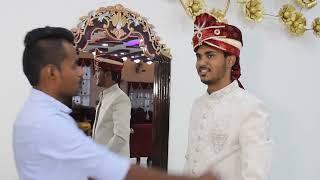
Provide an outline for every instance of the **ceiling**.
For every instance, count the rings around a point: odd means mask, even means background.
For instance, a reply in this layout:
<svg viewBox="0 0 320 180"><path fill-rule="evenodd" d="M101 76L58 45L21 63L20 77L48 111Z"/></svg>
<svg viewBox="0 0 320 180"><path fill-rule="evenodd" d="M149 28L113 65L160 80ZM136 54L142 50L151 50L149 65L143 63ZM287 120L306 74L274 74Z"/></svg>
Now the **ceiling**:
<svg viewBox="0 0 320 180"><path fill-rule="evenodd" d="M95 42L90 44L86 47L85 52L80 53L80 57L83 58L92 58L93 60L93 56L88 52L92 52L96 49L98 49L100 53L102 53L108 55L115 56L121 58L125 61L127 60L131 60L137 63L141 62L140 61L144 62L148 62L150 65L152 61L150 58L146 56L143 52L143 47L138 46L142 40L137 37L131 36L130 36L124 41L118 42L120 41L113 41L106 38L104 34L101 33L103 32L98 32L93 35L93 39L95 39Z"/></svg>

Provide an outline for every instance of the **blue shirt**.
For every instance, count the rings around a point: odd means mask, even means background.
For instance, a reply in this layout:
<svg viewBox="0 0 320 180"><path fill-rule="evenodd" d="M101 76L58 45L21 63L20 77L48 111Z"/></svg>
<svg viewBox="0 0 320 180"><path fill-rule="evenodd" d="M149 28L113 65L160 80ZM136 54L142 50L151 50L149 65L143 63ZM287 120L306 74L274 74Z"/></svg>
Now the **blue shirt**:
<svg viewBox="0 0 320 180"><path fill-rule="evenodd" d="M25 103L14 124L13 133L13 145L16 165L19 176L21 180L87 180L89 176L97 180L119 180L124 179L128 172L130 165L130 160L121 158L109 151L104 147L97 145L78 128L74 120L70 115L71 109L59 101L39 90L32 89L31 94Z"/></svg>

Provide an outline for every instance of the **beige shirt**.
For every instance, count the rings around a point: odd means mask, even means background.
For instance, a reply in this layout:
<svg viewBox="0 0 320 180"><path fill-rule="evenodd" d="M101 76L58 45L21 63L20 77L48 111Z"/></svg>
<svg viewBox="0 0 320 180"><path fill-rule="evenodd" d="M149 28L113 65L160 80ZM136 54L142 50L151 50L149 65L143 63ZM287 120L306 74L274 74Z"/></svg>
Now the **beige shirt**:
<svg viewBox="0 0 320 180"><path fill-rule="evenodd" d="M111 151L129 158L130 154L129 147L130 131L131 103L129 98L119 87L117 83L111 87L103 91L101 97L100 101L97 107L96 116L95 122L93 128L93 138L96 143L104 145L108 147Z"/></svg>
<svg viewBox="0 0 320 180"><path fill-rule="evenodd" d="M270 123L268 114L262 102L239 87L236 81L226 87L209 95L208 93L200 97L194 102L192 110L189 131L188 147L186 157L185 171L190 174L195 175L199 175L210 169L220 176L221 180L265 180L269 179L272 149L269 131Z"/></svg>

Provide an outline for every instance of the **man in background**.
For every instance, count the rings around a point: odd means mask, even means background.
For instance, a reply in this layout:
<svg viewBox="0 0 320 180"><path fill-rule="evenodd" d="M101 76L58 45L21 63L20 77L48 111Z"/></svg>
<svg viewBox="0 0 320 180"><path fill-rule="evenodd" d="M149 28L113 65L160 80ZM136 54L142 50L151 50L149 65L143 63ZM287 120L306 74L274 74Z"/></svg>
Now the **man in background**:
<svg viewBox="0 0 320 180"><path fill-rule="evenodd" d="M103 145L107 147L112 151L116 153L125 157L130 157L129 143L130 137L130 131L131 103L129 97L120 89L118 84L121 79L121 73L123 66L123 62L121 58L106 58L102 56L94 58L94 63L96 79L96 85L104 88L99 97L100 100L96 110L96 114L93 129L93 138L96 143Z"/></svg>

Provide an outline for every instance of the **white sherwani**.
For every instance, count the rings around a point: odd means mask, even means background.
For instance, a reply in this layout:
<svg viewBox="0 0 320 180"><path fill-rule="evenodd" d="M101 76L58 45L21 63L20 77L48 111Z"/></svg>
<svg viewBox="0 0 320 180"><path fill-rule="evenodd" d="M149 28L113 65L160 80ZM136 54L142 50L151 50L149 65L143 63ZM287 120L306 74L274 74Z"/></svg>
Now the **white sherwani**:
<svg viewBox="0 0 320 180"><path fill-rule="evenodd" d="M131 104L130 100L126 94L119 88L118 84L116 84L111 87L103 91L98 106L97 105L96 117L93 128L93 138L96 143L100 144L105 145L112 151L123 156L128 157L130 156L129 146L130 130Z"/></svg>
<svg viewBox="0 0 320 180"><path fill-rule="evenodd" d="M210 169L220 176L221 180L268 180L271 162L271 144L269 132L270 124L268 114L261 101L249 94L244 90L238 87L237 81L234 82L222 89L209 95L208 93L200 97L194 102L190 121L188 147L186 157L185 169L187 173L194 175L199 175Z"/></svg>

